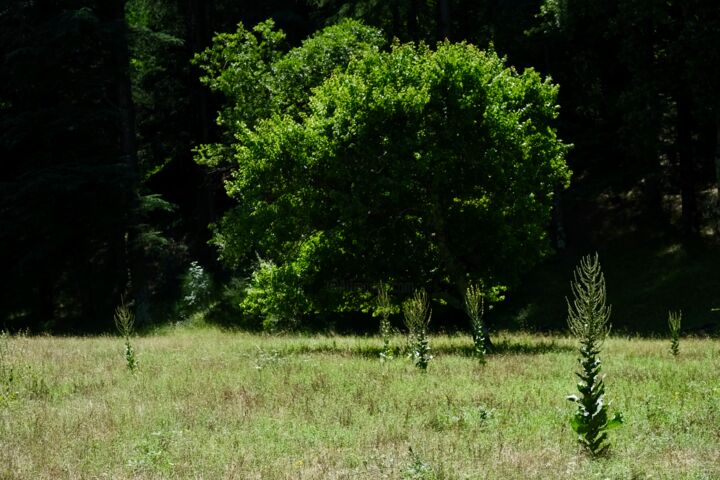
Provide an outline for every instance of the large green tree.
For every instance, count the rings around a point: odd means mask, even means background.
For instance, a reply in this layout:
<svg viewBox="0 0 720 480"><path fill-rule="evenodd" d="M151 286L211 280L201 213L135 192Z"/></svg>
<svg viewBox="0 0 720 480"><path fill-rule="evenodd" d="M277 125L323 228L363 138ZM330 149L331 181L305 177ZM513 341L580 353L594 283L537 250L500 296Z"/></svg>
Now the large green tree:
<svg viewBox="0 0 720 480"><path fill-rule="evenodd" d="M229 145L207 149L201 161L234 165L226 190L237 203L218 226L215 239L225 261L252 276L243 305L247 313L283 320L301 320L307 316L367 308L376 282L385 281L407 291L420 286L428 286L435 295L456 302L470 280L483 283L487 289L512 283L548 251L547 230L554 188L568 183L569 173L564 162L565 147L550 126L557 114L556 87L530 69L519 75L495 55L465 44L442 43L435 51L425 46L395 45L388 51L378 51L374 32L352 21L325 30L285 55L274 48L280 36L265 25L256 28L260 38L241 29L234 37L222 36L201 58L210 74L207 83L228 93L229 106L220 117L235 140ZM311 94L307 103L273 88L277 84L294 85ZM288 62L317 75L301 75L287 84ZM340 43L354 48L338 50L336 39L351 36Z"/></svg>

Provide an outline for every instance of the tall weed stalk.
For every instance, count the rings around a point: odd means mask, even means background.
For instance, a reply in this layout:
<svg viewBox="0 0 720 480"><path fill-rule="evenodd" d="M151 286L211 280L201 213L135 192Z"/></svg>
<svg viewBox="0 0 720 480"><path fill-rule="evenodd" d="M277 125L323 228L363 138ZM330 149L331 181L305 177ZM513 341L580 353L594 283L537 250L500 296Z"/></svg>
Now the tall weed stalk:
<svg viewBox="0 0 720 480"><path fill-rule="evenodd" d="M121 297L121 304L116 308L114 318L116 328L124 340L125 346L125 354L126 364L131 373L135 372L138 366L136 354L130 339L134 332L134 316L130 308L125 302L124 297Z"/></svg>
<svg viewBox="0 0 720 480"><path fill-rule="evenodd" d="M376 315L380 315L380 334L383 341L383 346L380 354L381 360L388 360L392 358L391 338L392 334L392 328L389 317L393 310L393 307L390 298L388 285L384 283L379 283L376 306Z"/></svg>
<svg viewBox="0 0 720 480"><path fill-rule="evenodd" d="M414 292L413 296L406 300L403 304L403 309L405 324L408 329L410 337L411 354L416 366L425 372L432 357L430 351L427 329L431 318L431 312L428 298L426 292L418 290Z"/></svg>
<svg viewBox="0 0 720 480"><path fill-rule="evenodd" d="M671 339L671 343L670 350L673 356L677 357L679 353L680 333L681 329L682 311L676 312L668 312L668 326L670 331Z"/></svg>
<svg viewBox="0 0 720 480"><path fill-rule="evenodd" d="M578 441L585 451L593 457L606 454L609 447L607 431L620 426L624 419L619 413L608 419L608 404L605 400L605 392L604 377L601 373L601 361L599 356L603 343L612 328L609 322L611 307L606 304L606 285L597 255L583 257L574 273L574 280L571 284L574 299L572 303L568 300L568 323L570 330L580 341L580 372L576 373L580 380L577 386L581 396L571 395L566 398L577 404L577 410L570 423L578 437Z"/></svg>
<svg viewBox="0 0 720 480"><path fill-rule="evenodd" d="M476 285L470 284L467 289L464 296L465 310L471 321L471 329L475 355L479 359L480 363L485 363L486 349L486 334L483 320L484 308L484 297L480 288Z"/></svg>

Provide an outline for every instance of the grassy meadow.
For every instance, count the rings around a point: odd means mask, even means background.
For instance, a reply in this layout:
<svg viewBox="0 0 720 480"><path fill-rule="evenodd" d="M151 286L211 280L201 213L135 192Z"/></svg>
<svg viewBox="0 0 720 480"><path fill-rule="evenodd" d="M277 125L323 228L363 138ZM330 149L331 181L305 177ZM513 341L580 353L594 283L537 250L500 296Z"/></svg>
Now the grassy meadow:
<svg viewBox="0 0 720 480"><path fill-rule="evenodd" d="M669 340L610 337L602 353L610 410L624 412L626 425L610 433L612 446L609 459L590 460L580 452L568 423L575 407L564 396L575 393L576 343L572 338L513 333L495 335L496 350L482 366L473 357L470 337L431 336L433 359L425 375L400 354L406 339L395 337L396 359L380 362L381 339L370 337L335 337L263 336L217 330L177 328L133 339L140 366L134 375L125 368L123 340L116 337L8 337L2 341L0 361L0 479L109 478L260 479L720 479L720 342L712 339L681 339L679 358L669 355Z"/></svg>

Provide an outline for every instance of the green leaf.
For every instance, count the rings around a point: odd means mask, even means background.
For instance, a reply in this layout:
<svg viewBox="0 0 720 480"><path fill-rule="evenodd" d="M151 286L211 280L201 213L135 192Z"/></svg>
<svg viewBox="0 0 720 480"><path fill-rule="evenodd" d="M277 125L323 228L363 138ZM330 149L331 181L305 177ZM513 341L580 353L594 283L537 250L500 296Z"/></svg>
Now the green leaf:
<svg viewBox="0 0 720 480"><path fill-rule="evenodd" d="M570 423L571 427L575 433L582 436L588 432L588 424L580 414L576 414L575 416L570 419Z"/></svg>
<svg viewBox="0 0 720 480"><path fill-rule="evenodd" d="M624 422L624 417L622 413L616 413L613 417L613 418L608 421L605 427L606 430L611 430L620 427Z"/></svg>

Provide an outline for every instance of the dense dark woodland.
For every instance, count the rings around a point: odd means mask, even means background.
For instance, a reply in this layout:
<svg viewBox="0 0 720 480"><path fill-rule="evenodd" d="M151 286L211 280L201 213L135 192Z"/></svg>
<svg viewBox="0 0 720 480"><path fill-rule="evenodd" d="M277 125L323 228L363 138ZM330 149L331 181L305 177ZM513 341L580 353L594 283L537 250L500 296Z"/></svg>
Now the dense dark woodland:
<svg viewBox="0 0 720 480"><path fill-rule="evenodd" d="M561 325L569 272L580 254L595 250L606 260L610 303L617 302L615 324L640 331L662 330L667 309L684 308L690 327L709 330L718 322L720 302L717 233L720 222L720 8L715 0L601 0L589 2L562 0L443 0L269 1L63 0L31 1L3 0L0 9L0 244L3 283L0 289L0 329L63 332L93 332L111 329L113 310L124 293L132 302L141 325L175 320L206 295L213 306L208 316L242 325L233 294L250 266L231 269L217 260L208 227L233 205L223 190L228 169L195 164L193 152L198 146L221 141L225 134L215 121L226 100L199 82L201 71L190 60L211 44L214 33L234 31L240 21L248 29L270 17L285 34L288 49L315 32L348 16L383 30L388 41L436 43L444 39L494 49L519 71L531 66L560 85L558 136L573 147L566 158L573 175L570 188L557 194L552 224L546 225L555 251L509 290L507 301L496 309L498 321L530 328L555 328ZM434 326L451 325L452 309L438 309ZM191 261L200 262L215 286L205 289L206 276L198 269L188 278ZM376 325L368 316L348 315L348 325Z"/></svg>

